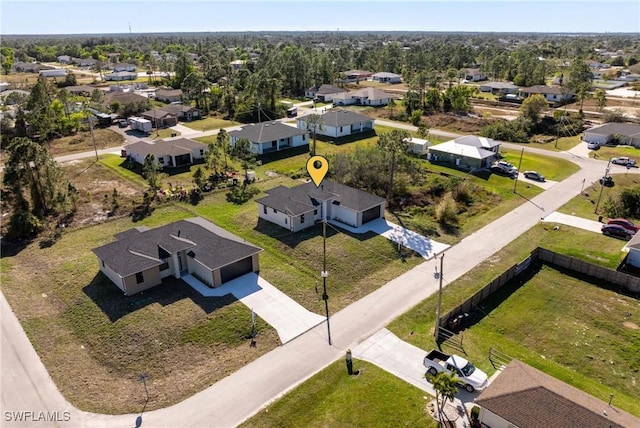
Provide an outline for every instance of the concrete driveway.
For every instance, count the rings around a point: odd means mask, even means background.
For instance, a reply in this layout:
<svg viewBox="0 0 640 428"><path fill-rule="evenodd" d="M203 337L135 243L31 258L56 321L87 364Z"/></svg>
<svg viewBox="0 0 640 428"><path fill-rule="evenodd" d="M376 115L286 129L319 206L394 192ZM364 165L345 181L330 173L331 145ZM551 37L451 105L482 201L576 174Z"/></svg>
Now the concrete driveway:
<svg viewBox="0 0 640 428"><path fill-rule="evenodd" d="M306 309L261 277L254 273L249 273L226 283L217 288L211 288L205 285L190 275L181 278L189 285L205 297L219 297L231 294L253 311L261 318L277 330L282 344L287 343L316 326L325 321L325 317L311 312ZM248 326L251 321L247 320Z"/></svg>
<svg viewBox="0 0 640 428"><path fill-rule="evenodd" d="M543 218L542 221L547 222L559 223L594 232L601 233L602 223L592 220L587 219L572 215L565 214L555 211Z"/></svg>
<svg viewBox="0 0 640 428"><path fill-rule="evenodd" d="M424 259L429 259L450 247L449 245L434 241L428 237L418 234L385 219L379 219L369 222L358 228L351 227L337 222L330 222L337 226L355 233L363 233L371 231L412 250L422 255Z"/></svg>

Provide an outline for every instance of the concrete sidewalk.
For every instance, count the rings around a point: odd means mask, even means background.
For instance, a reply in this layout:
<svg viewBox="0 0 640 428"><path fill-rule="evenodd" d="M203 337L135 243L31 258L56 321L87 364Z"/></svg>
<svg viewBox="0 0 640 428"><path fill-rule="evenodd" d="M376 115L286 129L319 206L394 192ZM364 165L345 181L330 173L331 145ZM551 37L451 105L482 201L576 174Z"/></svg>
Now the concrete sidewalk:
<svg viewBox="0 0 640 428"><path fill-rule="evenodd" d="M204 297L219 297L231 294L253 311L261 318L277 330L281 343L285 344L325 321L325 317L311 312L306 309L261 277L254 273L249 273L226 283L217 288L210 288L190 275L181 278Z"/></svg>

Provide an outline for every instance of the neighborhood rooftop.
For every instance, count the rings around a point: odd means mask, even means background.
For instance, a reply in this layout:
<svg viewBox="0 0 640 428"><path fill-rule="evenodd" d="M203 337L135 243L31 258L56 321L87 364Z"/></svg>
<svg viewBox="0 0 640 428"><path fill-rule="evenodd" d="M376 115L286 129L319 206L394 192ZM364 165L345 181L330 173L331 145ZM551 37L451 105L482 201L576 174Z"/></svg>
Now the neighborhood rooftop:
<svg viewBox="0 0 640 428"><path fill-rule="evenodd" d="M256 124L251 124L244 126L239 130L230 131L228 135L238 138L247 138L250 142L261 143L308 134L308 131L299 129L295 127L284 124L280 122L263 122Z"/></svg>
<svg viewBox="0 0 640 428"><path fill-rule="evenodd" d="M181 138L173 140L156 140L153 144L142 140L131 144L127 146L127 152L138 152L146 154L153 154L155 157L168 155L173 156L177 156L191 153L191 149L206 149L205 145L196 141L185 138Z"/></svg>
<svg viewBox="0 0 640 428"><path fill-rule="evenodd" d="M323 124L327 126L335 127L346 126L354 124L373 120L369 117L352 111L346 110L342 110L332 109L322 115Z"/></svg>
<svg viewBox="0 0 640 428"><path fill-rule="evenodd" d="M608 136L612 134L618 134L629 137L635 137L640 136L640 125L624 123L608 123L589 129L588 132L590 133Z"/></svg>

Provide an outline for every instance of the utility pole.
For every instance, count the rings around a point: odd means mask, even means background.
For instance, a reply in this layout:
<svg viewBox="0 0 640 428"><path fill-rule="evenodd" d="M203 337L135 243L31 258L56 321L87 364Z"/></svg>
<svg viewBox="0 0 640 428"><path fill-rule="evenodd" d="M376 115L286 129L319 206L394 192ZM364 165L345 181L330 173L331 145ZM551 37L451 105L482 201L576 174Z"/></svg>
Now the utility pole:
<svg viewBox="0 0 640 428"><path fill-rule="evenodd" d="M91 137L94 148L96 159L97 162L99 159L97 149L93 128L92 118L90 112L85 107L85 115L87 116L87 120L89 127Z"/></svg>
<svg viewBox="0 0 640 428"><path fill-rule="evenodd" d="M323 222L323 271L321 272L321 276L323 280L323 295L322 297L325 303L326 318L327 322L328 338L328 342L330 346L332 344L331 340L331 336L329 319L328 298L326 286L326 282L328 275L326 268L326 218Z"/></svg>
<svg viewBox="0 0 640 428"><path fill-rule="evenodd" d="M440 320L441 306L442 296L443 274L443 264L444 252L440 257L439 285L438 302L437 306L436 321L434 334L436 342L437 342L439 338Z"/></svg>
<svg viewBox="0 0 640 428"><path fill-rule="evenodd" d="M518 167L518 171L516 174L515 179L513 192L516 193L516 188L518 180L518 175L520 172L523 154L524 152L524 146L521 151L520 159L519 162Z"/></svg>
<svg viewBox="0 0 640 428"><path fill-rule="evenodd" d="M603 178L601 180L601 187L598 199L595 208L594 213L598 214L598 210L601 199L603 192L604 186L606 182L606 179L610 170L611 157L608 162L607 166L605 170L605 174Z"/></svg>

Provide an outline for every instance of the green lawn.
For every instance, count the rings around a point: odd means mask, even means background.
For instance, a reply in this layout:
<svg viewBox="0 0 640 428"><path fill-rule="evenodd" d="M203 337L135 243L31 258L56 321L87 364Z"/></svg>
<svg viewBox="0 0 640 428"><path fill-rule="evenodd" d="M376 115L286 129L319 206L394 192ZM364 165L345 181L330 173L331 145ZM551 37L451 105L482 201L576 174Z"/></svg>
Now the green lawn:
<svg viewBox="0 0 640 428"><path fill-rule="evenodd" d="M610 159L614 157L626 156L634 159L638 162L640 162L640 150L634 147L630 146L603 146L597 150L591 151L590 156L598 159L602 159L606 160Z"/></svg>
<svg viewBox="0 0 640 428"><path fill-rule="evenodd" d="M557 181L561 181L579 171L579 166L572 162L555 157L536 154L531 153L527 151L527 146L523 146L524 152L522 150L506 149L501 150L501 154L503 155L505 160L511 163L522 172L529 170L535 170L543 174L548 180ZM520 166L521 152L522 154L522 162Z"/></svg>
<svg viewBox="0 0 640 428"><path fill-rule="evenodd" d="M198 120L194 120L190 122L182 122L181 124L191 129L198 131L206 131L223 128L226 128L239 125L239 123L231 121L216 117L206 117Z"/></svg>
<svg viewBox="0 0 640 428"><path fill-rule="evenodd" d="M362 361L354 360L354 370L361 370L358 376L348 376L344 362L340 360L332 364L264 409L240 426L245 427L396 427L404 426L411 427L437 428L438 424L426 413L426 406L431 398L422 391L374 365Z"/></svg>
<svg viewBox="0 0 640 428"><path fill-rule="evenodd" d="M638 369L636 356L640 345L637 332L623 325L622 320L625 313L631 313L631 320L640 318L640 307L635 300L598 287L552 269L544 268L528 279L521 294L515 293L510 297L504 295L505 304L485 302L482 306L487 315L479 323L464 331L463 344L470 359L490 374L494 371L488 360L488 348L492 347L524 361L607 401L609 392L613 391L618 406L635 414L640 414L640 404L632 398L636 393L631 381ZM621 261L622 241L562 225L559 231L553 231L553 224L542 223L536 226L444 289L441 306L445 312L464 300L515 263L521 262L534 247L540 246L614 269ZM435 294L391 323L389 327L399 337L423 349L434 348L433 330L437 301ZM609 363L608 357L615 361L613 365Z"/></svg>
<svg viewBox="0 0 640 428"><path fill-rule="evenodd" d="M555 136L550 136L536 136L537 139L542 138L547 142L538 142L532 141L523 146L538 148L553 151L567 151L574 147L578 144L582 143L580 135L568 137L561 137L556 140Z"/></svg>
<svg viewBox="0 0 640 428"><path fill-rule="evenodd" d="M150 137L154 140L167 138L175 136L179 136L182 134L178 131L176 131L170 128L165 128L163 129L157 129L153 131L150 135Z"/></svg>

